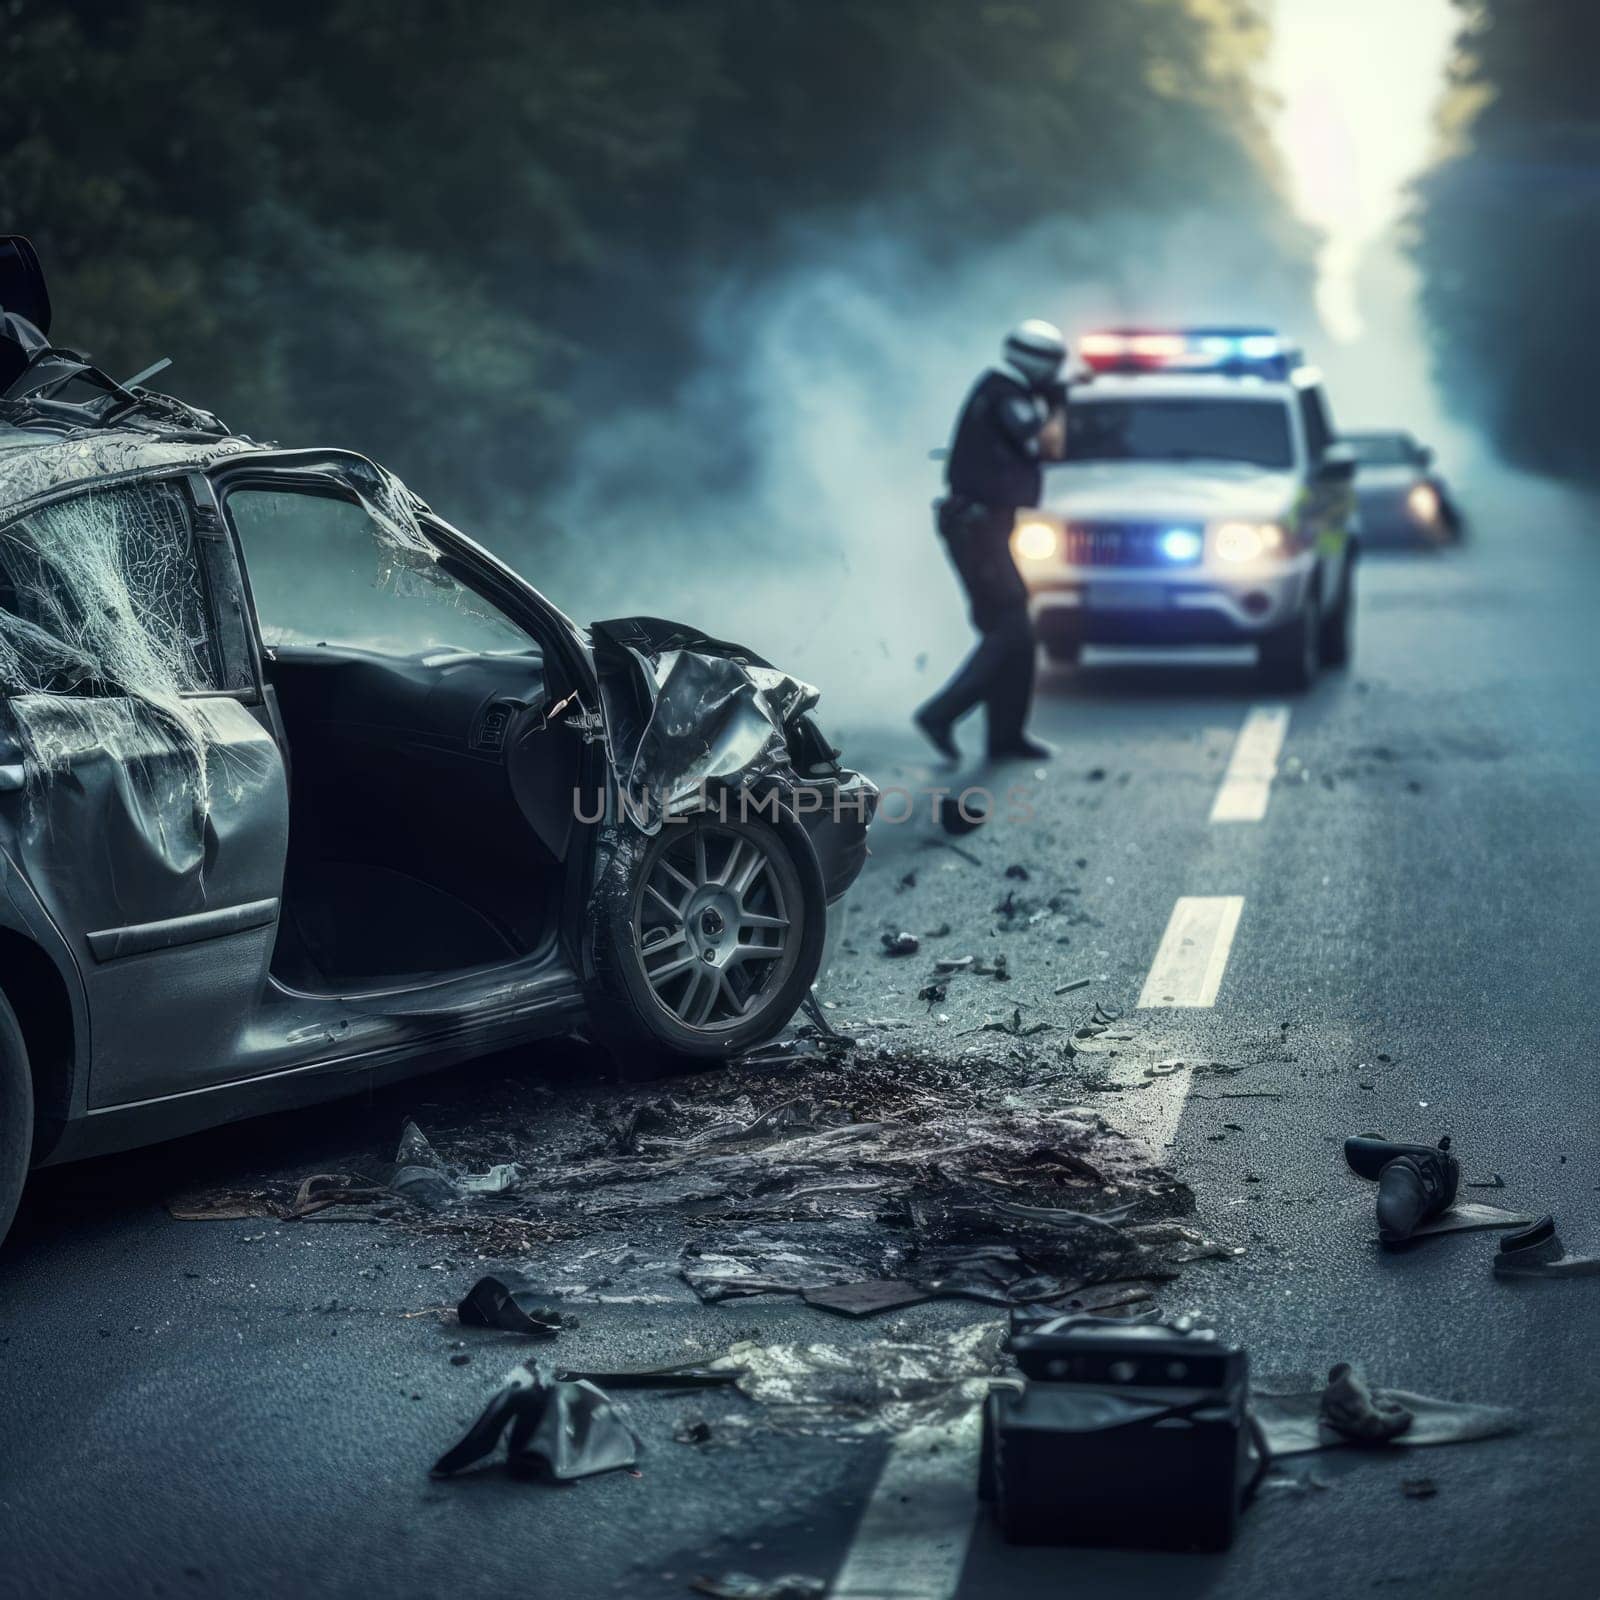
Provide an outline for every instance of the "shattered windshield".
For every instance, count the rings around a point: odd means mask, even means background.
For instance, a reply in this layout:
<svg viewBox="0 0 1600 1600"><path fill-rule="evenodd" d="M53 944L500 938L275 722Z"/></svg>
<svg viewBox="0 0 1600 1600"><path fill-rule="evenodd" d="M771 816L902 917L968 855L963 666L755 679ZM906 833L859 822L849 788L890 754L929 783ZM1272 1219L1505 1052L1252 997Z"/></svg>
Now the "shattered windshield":
<svg viewBox="0 0 1600 1600"><path fill-rule="evenodd" d="M516 654L534 649L534 642L503 614L438 566L433 551L419 533L401 529L358 500L302 490L240 488L228 493L226 506L242 546L263 640L272 645L345 646L394 655L444 649L483 654Z"/></svg>
<svg viewBox="0 0 1600 1600"><path fill-rule="evenodd" d="M1289 469L1294 463L1288 408L1279 400L1265 399L1160 397L1131 399L1075 399L1068 409L1066 461L1179 461L1200 459L1241 462L1269 469Z"/></svg>

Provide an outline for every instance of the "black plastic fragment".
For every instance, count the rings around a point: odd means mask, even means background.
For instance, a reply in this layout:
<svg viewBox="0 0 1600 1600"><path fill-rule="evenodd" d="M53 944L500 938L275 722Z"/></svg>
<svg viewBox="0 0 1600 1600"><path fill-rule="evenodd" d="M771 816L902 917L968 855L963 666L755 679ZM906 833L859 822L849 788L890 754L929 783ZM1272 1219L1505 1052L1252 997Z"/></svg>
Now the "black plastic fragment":
<svg viewBox="0 0 1600 1600"><path fill-rule="evenodd" d="M590 1382L557 1380L546 1367L515 1367L460 1441L433 1464L433 1476L449 1476L491 1455L510 1426L506 1464L513 1475L568 1481L637 1464L639 1440L604 1392Z"/></svg>
<svg viewBox="0 0 1600 1600"><path fill-rule="evenodd" d="M562 1327L561 1313L547 1303L549 1299L515 1276L486 1275L477 1282L458 1306L459 1321L464 1325L490 1328L542 1337L553 1337Z"/></svg>

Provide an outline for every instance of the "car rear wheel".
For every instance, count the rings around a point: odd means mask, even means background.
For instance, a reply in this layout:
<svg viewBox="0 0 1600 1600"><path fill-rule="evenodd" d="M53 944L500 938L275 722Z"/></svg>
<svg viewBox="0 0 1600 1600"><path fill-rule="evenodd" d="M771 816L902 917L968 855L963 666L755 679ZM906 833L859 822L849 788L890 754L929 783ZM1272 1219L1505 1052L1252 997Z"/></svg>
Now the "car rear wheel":
<svg viewBox="0 0 1600 1600"><path fill-rule="evenodd" d="M614 860L595 936L595 963L600 992L592 1009L596 1028L627 1078L641 1079L732 1059L776 1036L798 1008L817 976L824 954L827 914L823 876L806 832L792 819L766 822L704 814L664 826L640 851Z"/></svg>
<svg viewBox="0 0 1600 1600"><path fill-rule="evenodd" d="M1346 563L1337 604L1323 621L1319 645L1321 664L1336 667L1346 666L1351 658L1353 639L1355 595L1355 567L1352 559Z"/></svg>
<svg viewBox="0 0 1600 1600"><path fill-rule="evenodd" d="M5 1237L14 1216L27 1175L31 1154L34 1112L31 1075L26 1048L16 1017L4 996L0 994L0 1242Z"/></svg>
<svg viewBox="0 0 1600 1600"><path fill-rule="evenodd" d="M1318 589L1314 586L1308 589L1300 611L1295 617L1263 638L1258 648L1260 671L1269 684L1282 690L1299 691L1309 689L1315 680L1321 659L1320 650L1322 612Z"/></svg>

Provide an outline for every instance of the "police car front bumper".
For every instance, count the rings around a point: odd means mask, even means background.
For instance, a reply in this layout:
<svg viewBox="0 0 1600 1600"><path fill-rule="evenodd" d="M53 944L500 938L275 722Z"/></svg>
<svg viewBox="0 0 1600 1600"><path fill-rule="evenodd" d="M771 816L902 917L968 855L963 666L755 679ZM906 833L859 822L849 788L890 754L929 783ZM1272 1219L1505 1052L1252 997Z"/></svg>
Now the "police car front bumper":
<svg viewBox="0 0 1600 1600"><path fill-rule="evenodd" d="M1289 559L1253 564L1248 571L1222 570L1208 564L1176 574L1172 570L1051 566L1048 570L1025 572L1035 626L1043 638L1086 644L1251 644L1298 616L1314 572L1314 556L1305 552Z"/></svg>

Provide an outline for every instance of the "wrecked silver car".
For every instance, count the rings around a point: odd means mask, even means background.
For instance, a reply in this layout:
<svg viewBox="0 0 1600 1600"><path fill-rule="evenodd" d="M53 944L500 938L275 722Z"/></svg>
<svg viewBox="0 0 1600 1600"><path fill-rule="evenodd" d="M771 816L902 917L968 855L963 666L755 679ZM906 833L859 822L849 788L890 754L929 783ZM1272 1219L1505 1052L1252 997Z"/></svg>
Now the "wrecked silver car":
<svg viewBox="0 0 1600 1600"><path fill-rule="evenodd" d="M736 1056L775 1036L807 995L823 957L828 911L859 873L876 789L838 761L811 714L816 692L738 647L647 616L577 627L512 570L436 516L394 477L355 453L261 447L186 404L115 380L48 342L49 298L24 241L0 241L0 1236L28 1169L320 1099L560 1032L600 1038L632 1075Z"/></svg>

